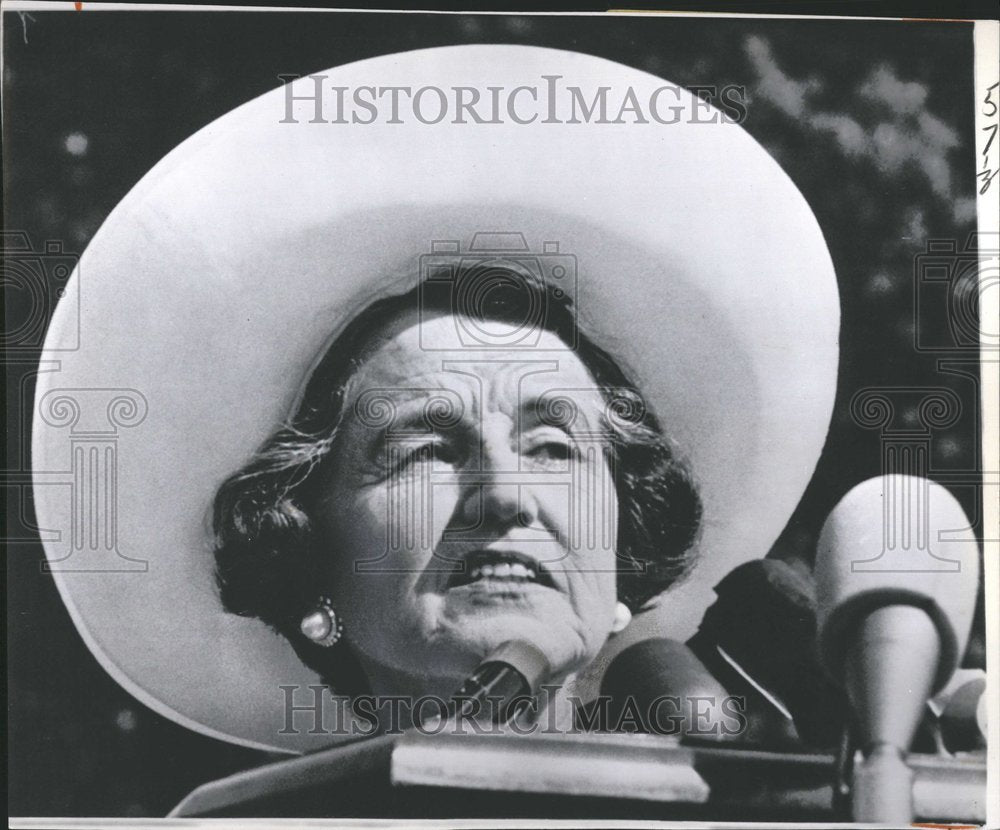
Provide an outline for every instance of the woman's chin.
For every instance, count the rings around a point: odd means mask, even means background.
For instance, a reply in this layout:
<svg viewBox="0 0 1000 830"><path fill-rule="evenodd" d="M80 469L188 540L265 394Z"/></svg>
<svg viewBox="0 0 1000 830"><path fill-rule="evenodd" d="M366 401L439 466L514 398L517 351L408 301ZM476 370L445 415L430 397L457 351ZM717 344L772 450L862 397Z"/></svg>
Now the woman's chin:
<svg viewBox="0 0 1000 830"><path fill-rule="evenodd" d="M449 613L448 638L460 642L462 651L471 651L480 660L484 659L499 646L510 641L523 641L536 647L545 655L555 676L562 676L581 667L592 649L595 655L601 644L596 642L591 649L580 634L581 624L567 600L560 599L534 607L516 602L475 603L458 614Z"/></svg>

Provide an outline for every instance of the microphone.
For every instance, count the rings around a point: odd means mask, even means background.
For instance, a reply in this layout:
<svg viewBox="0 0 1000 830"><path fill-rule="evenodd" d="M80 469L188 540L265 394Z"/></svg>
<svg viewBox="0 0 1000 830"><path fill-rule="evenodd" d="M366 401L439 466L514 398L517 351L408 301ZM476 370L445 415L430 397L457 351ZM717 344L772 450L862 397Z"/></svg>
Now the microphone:
<svg viewBox="0 0 1000 830"><path fill-rule="evenodd" d="M497 647L479 666L454 694L451 703L452 716L470 717L498 724L506 724L514 720L523 712L537 692L541 683L550 675L551 669L545 656L532 645L521 641L508 641Z"/></svg>
<svg viewBox="0 0 1000 830"><path fill-rule="evenodd" d="M972 752L985 749L987 744L986 700L986 672L978 669L959 669L946 688L929 703L932 713L936 714L943 746L949 753Z"/></svg>
<svg viewBox="0 0 1000 830"><path fill-rule="evenodd" d="M832 511L819 537L816 572L820 656L830 676L844 686L853 711L857 741L865 757L854 774L853 811L855 821L899 824L912 822L912 773L904 761L929 697L946 685L964 652L975 608L979 569L978 546L962 508L946 488L921 478L893 475L867 480L851 490Z"/></svg>
<svg viewBox="0 0 1000 830"><path fill-rule="evenodd" d="M714 587L718 598L706 611L696 634L686 643L730 692L745 697L751 717L747 740L777 746L794 740L788 726L793 723L796 736L811 746L828 748L838 744L846 709L843 691L830 681L820 663L816 642L816 597L812 574L780 559L757 559L739 565Z"/></svg>
<svg viewBox="0 0 1000 830"><path fill-rule="evenodd" d="M600 690L601 700L608 700L608 728L617 731L638 731L650 733L719 739L738 734L744 725L743 714L690 648L682 643L665 638L651 638L629 646L614 658L602 679ZM626 723L633 729L624 730Z"/></svg>

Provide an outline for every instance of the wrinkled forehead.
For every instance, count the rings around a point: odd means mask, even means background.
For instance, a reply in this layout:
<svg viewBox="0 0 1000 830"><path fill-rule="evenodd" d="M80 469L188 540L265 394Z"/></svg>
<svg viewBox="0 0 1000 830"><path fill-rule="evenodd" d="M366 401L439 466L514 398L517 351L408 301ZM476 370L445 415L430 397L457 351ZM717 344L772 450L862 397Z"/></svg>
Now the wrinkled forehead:
<svg viewBox="0 0 1000 830"><path fill-rule="evenodd" d="M426 317L415 313L399 316L383 331L374 334L352 384L354 398L376 389L406 397L418 396L421 390L450 389L468 402L493 408L526 403L556 395L599 405L602 395L589 371L574 351L553 332L545 329L525 330L522 344L508 348L484 342L485 338L506 336L511 330L511 324L486 320L470 320L460 315L442 314Z"/></svg>

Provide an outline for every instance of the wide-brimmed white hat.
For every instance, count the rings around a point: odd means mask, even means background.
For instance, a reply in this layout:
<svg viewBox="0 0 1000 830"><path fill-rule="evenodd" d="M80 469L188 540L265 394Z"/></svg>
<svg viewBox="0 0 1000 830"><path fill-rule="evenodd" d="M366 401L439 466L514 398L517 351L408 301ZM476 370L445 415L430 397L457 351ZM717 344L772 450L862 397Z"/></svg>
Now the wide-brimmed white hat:
<svg viewBox="0 0 1000 830"><path fill-rule="evenodd" d="M518 234L540 263L561 263L581 318L600 343L633 370L645 399L690 462L705 504L699 563L688 580L667 592L653 611L639 615L615 648L651 633L685 639L696 627L719 579L740 562L764 555L789 519L814 469L827 433L836 385L840 305L832 265L816 218L790 179L749 133L673 85L640 71L588 55L535 47L478 45L428 49L370 59L322 72L324 94L363 87L476 88L488 102L491 87L544 89L543 76L560 75L557 120L569 122L573 86L589 101L602 85L615 103L632 93L644 108L655 93L678 108L679 118L615 120L617 103L603 123L546 123L546 111L529 124L502 117L499 123L423 123L407 110L399 123L315 123L312 102L293 102L294 118L286 118L287 90L279 87L223 116L169 153L120 203L89 245L74 276L80 304L61 303L49 329L43 361L57 361L38 377L33 433L36 509L49 563L73 619L96 658L126 689L155 710L200 732L251 746L300 752L334 742L329 735L285 734L285 687L319 683L283 640L258 621L225 613L217 596L208 516L216 489L287 416L311 364L344 320L407 273L417 278L422 256L450 241L467 251L476 234ZM305 100L318 88L304 77L291 90Z"/></svg>

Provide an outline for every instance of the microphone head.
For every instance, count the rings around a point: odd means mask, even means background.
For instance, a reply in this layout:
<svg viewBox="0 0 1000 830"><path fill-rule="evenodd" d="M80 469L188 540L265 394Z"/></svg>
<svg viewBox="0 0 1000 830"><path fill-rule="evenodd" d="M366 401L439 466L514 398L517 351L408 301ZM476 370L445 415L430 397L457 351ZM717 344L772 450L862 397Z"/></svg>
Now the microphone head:
<svg viewBox="0 0 1000 830"><path fill-rule="evenodd" d="M960 670L944 692L939 696L940 710L939 722L942 740L946 749L952 753L982 750L987 746L986 700L987 680L986 673L981 670Z"/></svg>
<svg viewBox="0 0 1000 830"><path fill-rule="evenodd" d="M503 664L516 670L524 679L531 694L536 694L543 682L548 679L551 672L550 664L544 654L534 646L525 641L512 641L505 642L492 651L481 663L480 667L495 663Z"/></svg>
<svg viewBox="0 0 1000 830"><path fill-rule="evenodd" d="M742 564L729 573L715 588L718 599L706 611L696 635L687 643L732 693L735 686L726 679L728 672L720 673L717 660L713 660L719 649L736 662L754 684L780 700L792 716L796 731L805 742L815 746L830 746L838 743L846 710L843 690L831 681L821 666L817 650L815 588L811 570L801 569L779 559L758 559Z"/></svg>
<svg viewBox="0 0 1000 830"><path fill-rule="evenodd" d="M637 727L643 731L664 734L687 734L716 737L730 732L720 730L720 718L733 718L733 712L722 712L728 693L685 644L666 638L651 638L631 645L615 657L602 679L600 694L610 699L609 714L613 723L622 721L627 717L638 721Z"/></svg>
<svg viewBox="0 0 1000 830"><path fill-rule="evenodd" d="M856 486L836 505L820 534L815 570L820 652L824 664L831 677L844 683L847 652L856 646L864 622L875 614L884 622L890 618L879 609L907 606L921 610L931 621L939 642L924 649L912 640L918 633L913 629L910 641L899 642L901 663L906 663L908 648L913 670L929 667L915 665L916 661L937 660L930 668L930 691L937 691L947 683L964 653L975 609L979 578L979 548L969 521L956 499L945 487L919 477L890 475L870 479Z"/></svg>

